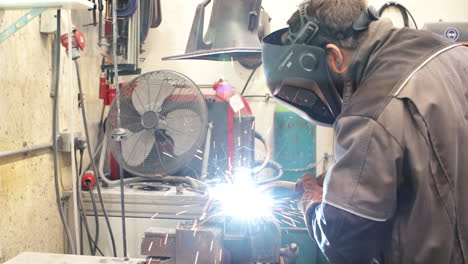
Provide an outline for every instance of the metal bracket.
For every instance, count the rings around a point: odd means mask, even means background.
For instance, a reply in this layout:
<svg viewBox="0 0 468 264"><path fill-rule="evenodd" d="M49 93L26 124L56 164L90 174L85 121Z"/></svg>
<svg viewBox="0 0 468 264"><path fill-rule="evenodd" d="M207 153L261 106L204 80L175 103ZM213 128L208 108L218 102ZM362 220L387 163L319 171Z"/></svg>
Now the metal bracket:
<svg viewBox="0 0 468 264"><path fill-rule="evenodd" d="M41 8L35 8L30 11L26 14L20 18L14 23L9 26L4 30L0 32L0 44L14 34L23 27L37 17L46 10L48 9L44 7Z"/></svg>

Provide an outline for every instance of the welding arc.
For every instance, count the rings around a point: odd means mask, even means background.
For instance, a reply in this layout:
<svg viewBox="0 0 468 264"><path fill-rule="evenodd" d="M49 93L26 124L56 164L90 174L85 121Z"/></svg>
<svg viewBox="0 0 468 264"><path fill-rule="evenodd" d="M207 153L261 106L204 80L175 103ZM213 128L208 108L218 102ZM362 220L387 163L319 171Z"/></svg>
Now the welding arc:
<svg viewBox="0 0 468 264"><path fill-rule="evenodd" d="M77 76L78 85L80 97L80 102L82 115L83 125L85 133L86 141L89 143L87 148L90 159L92 169L95 176L99 175L95 161L93 157L93 152L89 134L88 123L87 123L85 107L84 98L84 94L82 88L80 74L78 61L74 59ZM97 179L96 183L96 187L98 194L102 211L106 222L110 237L113 250L114 257L118 256L117 255L114 236L103 200L99 182Z"/></svg>

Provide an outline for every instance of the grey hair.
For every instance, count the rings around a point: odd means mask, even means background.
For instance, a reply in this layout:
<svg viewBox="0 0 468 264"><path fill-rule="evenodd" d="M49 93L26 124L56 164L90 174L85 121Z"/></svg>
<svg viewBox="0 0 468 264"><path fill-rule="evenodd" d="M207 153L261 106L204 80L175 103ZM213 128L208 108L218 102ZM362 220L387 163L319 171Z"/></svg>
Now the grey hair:
<svg viewBox="0 0 468 264"><path fill-rule="evenodd" d="M331 43L347 49L355 49L360 43L368 31L360 32L354 32L352 28L353 23L367 6L367 0L305 0L308 2L307 11L308 15L316 18L319 23L320 30L311 43L307 43L305 44L315 45L323 47L327 44ZM287 22L290 26L290 30L294 32L301 26L299 13L297 10Z"/></svg>

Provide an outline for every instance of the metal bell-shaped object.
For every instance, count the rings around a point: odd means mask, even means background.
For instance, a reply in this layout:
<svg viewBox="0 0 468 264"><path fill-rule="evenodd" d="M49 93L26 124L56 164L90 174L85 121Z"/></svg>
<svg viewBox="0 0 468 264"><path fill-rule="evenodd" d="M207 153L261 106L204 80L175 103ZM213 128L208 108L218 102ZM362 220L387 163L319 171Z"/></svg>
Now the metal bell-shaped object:
<svg viewBox="0 0 468 264"><path fill-rule="evenodd" d="M261 40L270 30L269 26L270 18L261 6L262 0L205 0L197 6L197 8L186 48L185 54L166 57L162 60L191 59L218 60L232 60L253 59L261 57ZM203 37L204 27L204 20L205 8L213 1L213 5L209 25L205 35Z"/></svg>

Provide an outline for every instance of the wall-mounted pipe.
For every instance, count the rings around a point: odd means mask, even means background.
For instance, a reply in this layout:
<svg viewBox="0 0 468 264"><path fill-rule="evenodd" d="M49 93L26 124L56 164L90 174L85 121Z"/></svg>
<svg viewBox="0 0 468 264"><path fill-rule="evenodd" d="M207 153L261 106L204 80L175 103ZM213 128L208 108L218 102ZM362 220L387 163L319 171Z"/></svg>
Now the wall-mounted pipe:
<svg viewBox="0 0 468 264"><path fill-rule="evenodd" d="M25 154L40 150L51 149L53 145L52 143L44 143L46 144L41 144L33 146L28 146L21 148L13 150L6 151L0 152L0 158L4 158L12 156L21 154Z"/></svg>

